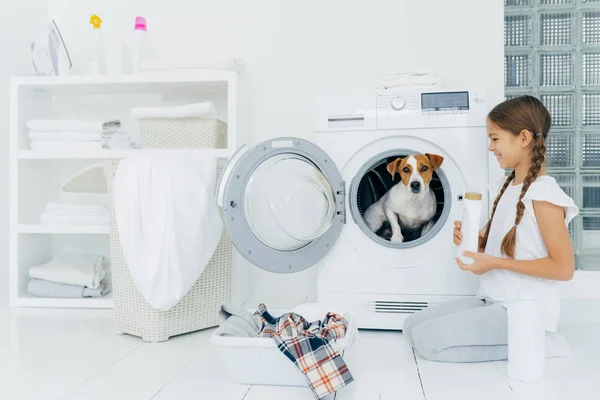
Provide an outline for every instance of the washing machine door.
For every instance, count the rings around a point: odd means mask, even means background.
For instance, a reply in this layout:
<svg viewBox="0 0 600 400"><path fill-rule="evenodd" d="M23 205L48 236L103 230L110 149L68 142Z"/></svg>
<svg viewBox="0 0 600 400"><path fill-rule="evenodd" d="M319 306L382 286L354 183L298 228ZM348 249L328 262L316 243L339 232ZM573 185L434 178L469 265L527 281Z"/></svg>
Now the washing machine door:
<svg viewBox="0 0 600 400"><path fill-rule="evenodd" d="M301 271L314 265L326 255L335 243L345 222L344 185L340 172L324 151L309 141L292 137L269 140L254 147L244 147L234 155L224 171L219 184L218 201L223 210L226 227L235 246L244 257L258 267L275 273L291 273Z"/></svg>

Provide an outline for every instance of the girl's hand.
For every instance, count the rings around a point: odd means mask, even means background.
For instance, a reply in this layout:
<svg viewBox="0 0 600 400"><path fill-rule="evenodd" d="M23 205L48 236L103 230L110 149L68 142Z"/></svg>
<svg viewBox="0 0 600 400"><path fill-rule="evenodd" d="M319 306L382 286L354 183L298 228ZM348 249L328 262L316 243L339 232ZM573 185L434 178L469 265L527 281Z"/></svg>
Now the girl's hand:
<svg viewBox="0 0 600 400"><path fill-rule="evenodd" d="M464 251L462 254L475 260L472 264L465 264L458 258L455 259L459 267L463 270L470 271L477 275L481 275L495 268L498 264L496 257L491 256L481 252L476 253L468 251Z"/></svg>
<svg viewBox="0 0 600 400"><path fill-rule="evenodd" d="M453 240L454 244L458 247L461 243L462 242L461 223L460 221L455 221L454 223ZM483 253L484 249L481 245L481 241L484 236L484 232L480 230L479 235L479 253Z"/></svg>
<svg viewBox="0 0 600 400"><path fill-rule="evenodd" d="M462 240L461 226L461 222L459 221L454 221L453 241L456 246L459 246Z"/></svg>

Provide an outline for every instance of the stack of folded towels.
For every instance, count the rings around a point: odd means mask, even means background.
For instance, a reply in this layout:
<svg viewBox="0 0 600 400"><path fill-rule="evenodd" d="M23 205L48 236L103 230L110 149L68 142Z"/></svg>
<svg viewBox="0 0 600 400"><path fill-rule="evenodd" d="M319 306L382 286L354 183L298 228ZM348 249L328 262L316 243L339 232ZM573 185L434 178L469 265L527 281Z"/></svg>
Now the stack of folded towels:
<svg viewBox="0 0 600 400"><path fill-rule="evenodd" d="M54 203L48 203L45 207L40 219L40 223L46 225L109 225L109 212L107 206L93 205L85 205Z"/></svg>
<svg viewBox="0 0 600 400"><path fill-rule="evenodd" d="M104 256L81 254L61 254L46 263L29 268L29 275L30 279L27 289L29 294L40 297L61 298L71 298L102 297L111 291L110 280L107 276L107 270Z"/></svg>
<svg viewBox="0 0 600 400"><path fill-rule="evenodd" d="M76 120L31 120L26 123L29 130L30 145L32 149L42 151L65 150L81 151L90 150L97 150L105 148L118 148L125 149L134 147L133 144L125 134L118 132L121 125L120 120L102 121Z"/></svg>

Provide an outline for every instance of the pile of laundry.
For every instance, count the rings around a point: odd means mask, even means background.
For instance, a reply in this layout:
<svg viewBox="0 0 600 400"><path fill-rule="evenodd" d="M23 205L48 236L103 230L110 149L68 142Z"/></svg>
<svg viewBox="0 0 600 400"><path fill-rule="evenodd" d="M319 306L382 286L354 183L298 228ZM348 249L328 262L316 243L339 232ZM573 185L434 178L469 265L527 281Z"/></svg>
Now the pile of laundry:
<svg viewBox="0 0 600 400"><path fill-rule="evenodd" d="M134 144L127 135L119 131L122 123L118 120L101 121L83 120L74 120L48 119L46 120L31 120L27 121L27 126L29 130L28 136L31 148L38 151L55 151L59 150L66 151L82 151L99 150L104 148L117 149L126 149L135 148Z"/></svg>
<svg viewBox="0 0 600 400"><path fill-rule="evenodd" d="M48 203L45 207L40 219L40 223L46 225L109 225L109 215L108 206L96 205L73 204L57 203Z"/></svg>
<svg viewBox="0 0 600 400"><path fill-rule="evenodd" d="M224 321L217 331L215 335L241 337L272 337L282 354L292 362L305 376L309 386L317 399L322 399L354 381L354 379L335 344L336 340L345 337L348 327L348 323L346 319L337 313L327 312L324 319L310 322L298 313L290 312L277 317L271 315L264 304L259 304L257 311L253 314L241 308L232 306L221 306L220 317Z"/></svg>
<svg viewBox="0 0 600 400"><path fill-rule="evenodd" d="M40 297L57 298L73 298L102 297L111 291L111 284L108 276L105 257L100 255L78 254L61 254L42 264L31 267L28 273L30 278L27 288L29 294Z"/></svg>

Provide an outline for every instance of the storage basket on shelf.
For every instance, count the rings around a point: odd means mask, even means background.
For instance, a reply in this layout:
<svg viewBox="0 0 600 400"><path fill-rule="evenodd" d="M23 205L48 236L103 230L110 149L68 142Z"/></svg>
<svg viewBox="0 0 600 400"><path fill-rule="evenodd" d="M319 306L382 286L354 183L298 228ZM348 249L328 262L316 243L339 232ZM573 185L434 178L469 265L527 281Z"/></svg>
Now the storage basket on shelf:
<svg viewBox="0 0 600 400"><path fill-rule="evenodd" d="M227 125L222 121L216 118L195 117L175 118L147 118L139 118L141 141L141 146L147 148L227 148Z"/></svg>
<svg viewBox="0 0 600 400"><path fill-rule="evenodd" d="M113 293L116 322L116 329L119 334L129 334L140 337L145 341L152 342L164 341L173 336L220 325L218 314L220 306L229 301L233 244L223 228L221 239L210 261L200 277L185 296L173 307L166 311L161 311L150 306L137 289L131 276L122 251L117 228L115 211L111 200L110 208L110 243L112 263ZM113 183L119 160L115 160L105 164L108 191L112 199Z"/></svg>

